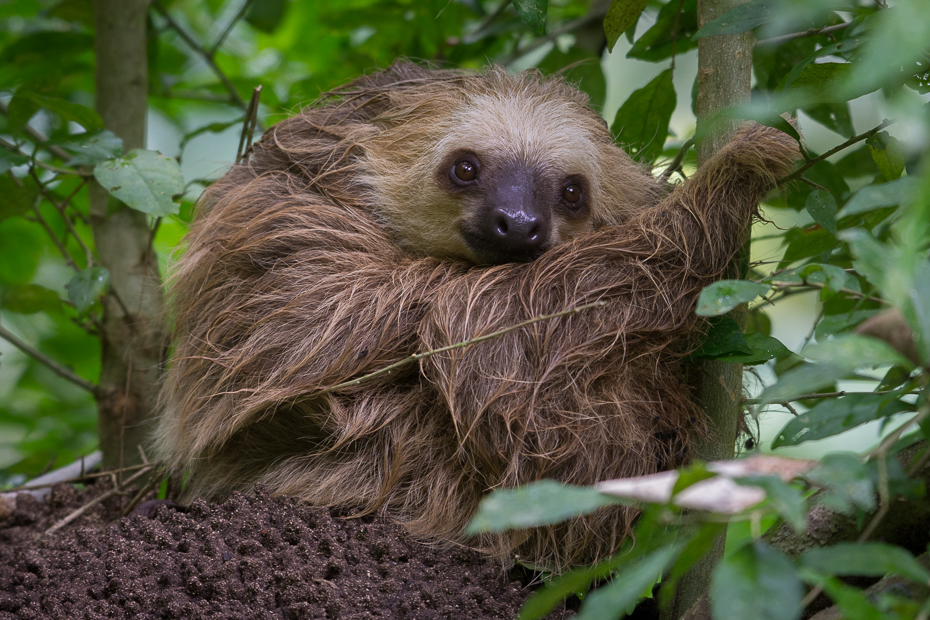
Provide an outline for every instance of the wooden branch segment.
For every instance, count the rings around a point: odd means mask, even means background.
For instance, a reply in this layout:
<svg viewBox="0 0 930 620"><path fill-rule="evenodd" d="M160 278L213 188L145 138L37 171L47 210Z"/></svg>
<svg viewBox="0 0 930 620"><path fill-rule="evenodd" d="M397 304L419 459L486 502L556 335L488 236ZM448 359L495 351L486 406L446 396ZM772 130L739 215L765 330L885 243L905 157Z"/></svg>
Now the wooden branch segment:
<svg viewBox="0 0 930 620"><path fill-rule="evenodd" d="M104 297L104 318L101 326L102 366L98 393L100 446L104 454L104 467L114 467L139 461L136 446L144 441L149 429L146 422L154 412L165 341L162 308L163 301L156 259L149 242L151 237L146 215L128 208L109 196L95 181L91 187L91 224L100 263L110 271L111 293ZM144 147L147 100L146 20L148 4L147 0L95 0L96 107L107 128L122 138L125 151Z"/></svg>

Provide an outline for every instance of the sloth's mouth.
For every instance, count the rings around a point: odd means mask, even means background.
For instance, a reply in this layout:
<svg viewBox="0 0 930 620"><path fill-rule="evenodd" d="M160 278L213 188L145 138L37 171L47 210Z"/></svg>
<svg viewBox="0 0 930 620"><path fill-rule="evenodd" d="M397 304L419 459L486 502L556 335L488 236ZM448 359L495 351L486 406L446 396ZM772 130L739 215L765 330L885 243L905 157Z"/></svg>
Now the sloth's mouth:
<svg viewBox="0 0 930 620"><path fill-rule="evenodd" d="M478 264L501 264L519 262L533 262L548 249L548 244L532 249L515 249L499 242L482 236L462 227L461 232L466 244L479 258Z"/></svg>

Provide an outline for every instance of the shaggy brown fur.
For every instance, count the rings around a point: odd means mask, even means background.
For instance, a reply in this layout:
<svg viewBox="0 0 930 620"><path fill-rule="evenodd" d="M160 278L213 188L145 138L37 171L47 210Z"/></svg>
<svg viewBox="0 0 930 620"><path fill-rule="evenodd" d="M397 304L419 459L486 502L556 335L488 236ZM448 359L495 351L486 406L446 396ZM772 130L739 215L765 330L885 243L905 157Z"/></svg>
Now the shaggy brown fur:
<svg viewBox="0 0 930 620"><path fill-rule="evenodd" d="M615 146L602 120L586 107L586 96L555 79L528 72L513 77L496 68L479 75L401 65L363 78L273 128L255 147L248 162L236 166L207 192L173 277L172 294L177 320L175 359L165 387L158 446L174 470L191 472L190 494L216 497L260 483L275 493L299 496L312 503L386 512L405 523L413 534L432 540L462 541L462 529L487 491L546 478L577 484L654 472L680 463L704 419L678 374L683 339L701 326L693 310L698 292L727 271L758 201L789 168L798 151L792 139L768 127L748 126L689 181L669 194ZM463 204L435 183L435 169L455 147L586 175L589 213L581 222L557 217L549 249L533 262L481 266L455 258L481 261L457 235ZM498 554L558 568L611 553L627 533L632 513L619 507L561 525L467 541ZM477 337L537 316L561 311L598 300L605 305L509 332L500 338L433 356L353 387L322 393L327 388L419 353Z"/></svg>

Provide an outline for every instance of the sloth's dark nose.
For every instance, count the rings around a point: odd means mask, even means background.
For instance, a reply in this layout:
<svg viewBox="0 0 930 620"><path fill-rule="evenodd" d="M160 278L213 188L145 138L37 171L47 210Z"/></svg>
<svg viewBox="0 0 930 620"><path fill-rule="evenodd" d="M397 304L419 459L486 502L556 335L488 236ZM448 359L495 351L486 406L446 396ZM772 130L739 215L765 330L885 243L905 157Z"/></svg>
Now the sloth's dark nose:
<svg viewBox="0 0 930 620"><path fill-rule="evenodd" d="M491 213L489 220L489 232L493 240L510 250L517 251L535 250L541 247L547 238L548 232L548 223L546 219L527 209L521 208L509 208L506 206L494 208Z"/></svg>

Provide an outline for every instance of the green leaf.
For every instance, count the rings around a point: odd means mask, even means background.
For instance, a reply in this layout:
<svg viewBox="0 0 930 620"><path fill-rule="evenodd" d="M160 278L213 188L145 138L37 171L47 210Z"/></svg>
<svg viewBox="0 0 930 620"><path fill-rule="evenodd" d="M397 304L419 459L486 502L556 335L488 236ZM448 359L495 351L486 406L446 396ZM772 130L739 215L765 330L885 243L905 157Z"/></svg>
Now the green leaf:
<svg viewBox="0 0 930 620"><path fill-rule="evenodd" d="M895 206L907 201L917 189L919 181L916 177L906 177L885 183L865 186L856 192L848 201L840 212L838 217L844 217L869 211L882 207Z"/></svg>
<svg viewBox="0 0 930 620"><path fill-rule="evenodd" d="M37 93L29 93L29 98L38 105L60 116L63 120L72 121L82 126L88 131L98 130L103 128L103 122L99 115L93 110L85 106L72 103L64 99L36 94Z"/></svg>
<svg viewBox="0 0 930 620"><path fill-rule="evenodd" d="M880 542L861 542L859 543L841 543L828 547L816 547L805 552L800 559L800 563L806 568L822 574L841 576L853 575L883 577L890 572L913 580L919 583L930 582L930 572L925 568L905 549Z"/></svg>
<svg viewBox="0 0 930 620"><path fill-rule="evenodd" d="M851 370L858 368L888 365L900 365L907 368L914 369L914 364L907 359L884 341L874 338L855 334L843 334L826 341L806 346L802 351L802 355L815 361L837 365L844 365Z"/></svg>
<svg viewBox="0 0 930 620"><path fill-rule="evenodd" d="M806 442L833 436L874 420L890 416L903 411L913 410L914 406L900 400L897 395L857 394L850 394L841 398L825 399L808 411L790 420L777 435L772 443L772 448L797 445Z"/></svg>
<svg viewBox="0 0 930 620"><path fill-rule="evenodd" d="M94 175L98 182L111 194L131 208L155 216L162 216L179 212L178 200L184 189L183 177L176 161L155 151L136 149L125 156L100 163L94 169Z"/></svg>
<svg viewBox="0 0 930 620"><path fill-rule="evenodd" d="M771 288L770 285L740 280L722 280L704 288L699 296L696 313L700 316L717 316L728 312L742 303L748 302L761 295L768 293Z"/></svg>
<svg viewBox="0 0 930 620"><path fill-rule="evenodd" d="M866 140L866 144L873 159L887 181L892 181L898 179L905 169L905 158L899 141L891 136L886 132L882 131L872 136Z"/></svg>
<svg viewBox="0 0 930 620"><path fill-rule="evenodd" d="M2 248L2 260L0 260L0 282L12 284L26 283L30 281L38 265L46 240L39 226L20 217L9 217L0 221L0 248Z"/></svg>
<svg viewBox="0 0 930 620"><path fill-rule="evenodd" d="M874 510L876 504L875 489L870 471L855 456L848 454L829 454L822 458L820 464L805 476L813 484L829 489L830 493L818 495L821 504L841 512L847 512L853 507L866 511Z"/></svg>
<svg viewBox="0 0 930 620"><path fill-rule="evenodd" d="M775 3L771 0L753 0L729 10L719 17L705 24L691 39L695 40L710 36L742 33L753 29L769 21L773 13Z"/></svg>
<svg viewBox="0 0 930 620"><path fill-rule="evenodd" d="M68 296L79 312L83 313L90 308L100 295L104 293L109 285L110 277L109 271L103 267L96 267L82 270L70 280L66 286Z"/></svg>
<svg viewBox="0 0 930 620"><path fill-rule="evenodd" d="M729 363L740 363L746 365L754 365L763 363L771 359L779 358L787 355L791 352L785 345L775 338L759 333L754 332L745 335L745 341L751 350L750 354L742 355L737 354L718 358L721 361Z"/></svg>
<svg viewBox="0 0 930 620"><path fill-rule="evenodd" d="M714 618L752 618L756 620L795 620L800 618L803 587L794 565L790 560L761 541L749 543L721 561L712 578L710 599Z"/></svg>
<svg viewBox="0 0 930 620"><path fill-rule="evenodd" d="M121 156L123 149L123 141L108 129L70 136L70 141L61 143L60 146L75 155L66 163L70 166L93 165Z"/></svg>
<svg viewBox="0 0 930 620"><path fill-rule="evenodd" d="M690 49L697 47L697 42L692 40L691 36L697 29L697 17L696 12L697 0L683 0L683 2L668 2L661 7L654 24L636 40L626 56L653 62L672 56L673 52L677 54L683 54Z"/></svg>
<svg viewBox="0 0 930 620"><path fill-rule="evenodd" d="M871 604L863 591L843 583L839 579L829 578L822 578L817 582L823 586L825 592L842 612L842 617L846 620L889 620L889 616Z"/></svg>
<svg viewBox="0 0 930 620"><path fill-rule="evenodd" d="M815 332L816 339L820 341L860 323L869 318L877 314L879 310L858 310L852 312L839 314L825 317L818 323Z"/></svg>
<svg viewBox="0 0 930 620"><path fill-rule="evenodd" d="M537 68L545 74L549 75L558 73L567 81L589 95L589 104L597 110L602 106L606 95L606 83L600 57L595 55L588 51L576 46L571 48L565 54L555 45L542 61L537 64Z"/></svg>
<svg viewBox="0 0 930 620"><path fill-rule="evenodd" d="M671 117L676 105L676 95L671 73L669 69L662 72L644 87L633 92L618 111L611 129L618 143L625 146L630 155L642 162L651 162L662 153Z"/></svg>
<svg viewBox="0 0 930 620"><path fill-rule="evenodd" d="M655 551L645 556L637 563L618 572L612 581L587 595L579 612L576 616L576 620L601 620L620 617L632 609L638 601L658 581L681 550L682 544L674 544Z"/></svg>
<svg viewBox="0 0 930 620"><path fill-rule="evenodd" d="M543 480L516 489L496 490L484 499L466 528L465 533L470 536L486 532L499 532L517 528L525 528L563 521L576 516L587 514L605 506L616 504L616 500L591 488L567 485L548 480Z"/></svg>
<svg viewBox="0 0 930 620"><path fill-rule="evenodd" d="M513 0L513 4L520 19L531 27L537 35L541 35L545 32L545 28L548 5L548 0Z"/></svg>
<svg viewBox="0 0 930 620"><path fill-rule="evenodd" d="M766 388L759 397L762 405L779 402L789 401L800 395L815 392L822 389L834 386L836 381L849 375L851 371L847 366L824 364L813 365L805 364L792 369L780 376L778 382Z"/></svg>
<svg viewBox="0 0 930 620"><path fill-rule="evenodd" d="M775 510L797 533L804 530L806 521L805 498L801 491L783 481L777 476L757 476L753 477L735 479L736 482L742 485L759 487L766 491L766 500Z"/></svg>
<svg viewBox="0 0 930 620"><path fill-rule="evenodd" d="M753 353L736 321L732 317L722 316L710 318L710 328L698 349L692 353L692 357L704 359L716 359L730 355L737 354L749 355Z"/></svg>
<svg viewBox="0 0 930 620"><path fill-rule="evenodd" d="M839 134L845 136L854 134L854 130L847 102L837 102L835 103L825 103L805 108L804 112L813 119L822 125Z"/></svg>
<svg viewBox="0 0 930 620"><path fill-rule="evenodd" d="M0 149L0 175L3 175L13 167L20 166L29 163L30 159L27 156L14 153L4 149ZM4 206L0 203L0 212L4 211Z"/></svg>
<svg viewBox="0 0 930 620"><path fill-rule="evenodd" d="M835 198L827 191L820 189L816 189L809 194L806 203L805 207L813 219L825 229L835 235L837 232L837 224L836 220L838 209Z"/></svg>
<svg viewBox="0 0 930 620"><path fill-rule="evenodd" d="M643 10L645 9L648 0L613 0L604 19L604 29L607 39L608 50L612 51L615 44L619 37L635 24Z"/></svg>
<svg viewBox="0 0 930 620"><path fill-rule="evenodd" d="M858 282L854 276L849 275L842 267L825 263L823 264L810 264L799 269L799 273L807 283L824 284L826 289L835 293L840 291L845 288L854 287L858 287Z"/></svg>
<svg viewBox="0 0 930 620"><path fill-rule="evenodd" d="M0 215L0 220L19 215L23 215L30 211L38 194L38 190L28 179L22 180L18 184L9 174L1 174L0 179Z"/></svg>
<svg viewBox="0 0 930 620"><path fill-rule="evenodd" d="M61 301L55 292L35 284L15 284L4 287L0 296L0 308L13 312L23 314L31 314L43 311L53 311L61 307Z"/></svg>
<svg viewBox="0 0 930 620"><path fill-rule="evenodd" d="M252 2L245 17L246 21L255 28L266 33L272 33L277 29L284 16L287 6L287 0L261 0L256 2Z"/></svg>

